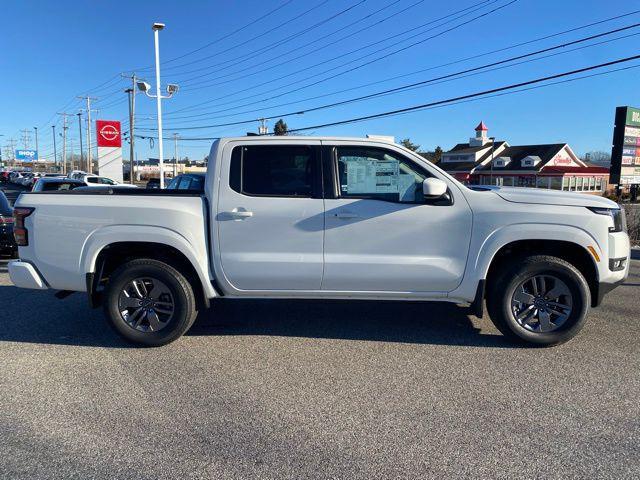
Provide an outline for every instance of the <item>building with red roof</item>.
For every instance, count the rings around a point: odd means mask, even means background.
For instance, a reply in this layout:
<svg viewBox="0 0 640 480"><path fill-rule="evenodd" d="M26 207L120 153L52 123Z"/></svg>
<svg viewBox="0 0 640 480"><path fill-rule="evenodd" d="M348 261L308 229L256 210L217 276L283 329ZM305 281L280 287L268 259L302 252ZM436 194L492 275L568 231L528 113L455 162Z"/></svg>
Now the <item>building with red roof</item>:
<svg viewBox="0 0 640 480"><path fill-rule="evenodd" d="M478 185L491 185L532 187L602 194L608 188L609 169L605 167L593 166L587 164L579 158L566 143L510 146L507 141L497 141L488 137L488 127L481 121L475 130L475 137L470 138L468 143L459 143L447 152L443 153L438 165L459 180L467 184Z"/></svg>

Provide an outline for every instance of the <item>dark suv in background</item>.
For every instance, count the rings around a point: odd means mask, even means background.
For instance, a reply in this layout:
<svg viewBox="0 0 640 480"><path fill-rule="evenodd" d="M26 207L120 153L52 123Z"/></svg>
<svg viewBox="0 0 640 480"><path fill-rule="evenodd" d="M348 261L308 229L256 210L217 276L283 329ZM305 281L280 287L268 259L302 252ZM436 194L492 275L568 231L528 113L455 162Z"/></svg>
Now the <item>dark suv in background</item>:
<svg viewBox="0 0 640 480"><path fill-rule="evenodd" d="M13 231L13 210L8 201L4 193L0 190L0 254L6 255L10 255L13 257L17 256L17 245L14 238Z"/></svg>

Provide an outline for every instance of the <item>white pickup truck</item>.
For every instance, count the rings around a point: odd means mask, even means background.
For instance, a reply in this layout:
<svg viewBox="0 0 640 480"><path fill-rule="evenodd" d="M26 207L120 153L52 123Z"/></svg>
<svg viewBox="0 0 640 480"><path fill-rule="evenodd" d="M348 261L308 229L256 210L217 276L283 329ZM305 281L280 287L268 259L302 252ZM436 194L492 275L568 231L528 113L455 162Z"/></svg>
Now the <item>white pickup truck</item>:
<svg viewBox="0 0 640 480"><path fill-rule="evenodd" d="M8 266L12 281L17 287L60 290L60 298L73 291L87 292L90 306L102 305L112 327L127 340L153 347L177 339L191 327L198 310L209 307L212 299L222 296L234 298L303 298L442 301L471 306L473 314L482 315L485 300L490 317L501 332L514 339L540 345L554 345L571 339L582 327L589 309L599 304L604 294L628 277L630 249L624 213L615 202L596 196L535 189L465 186L417 154L391 142L368 138L260 137L225 138L214 142L210 153L204 193L185 190L112 189L25 193L16 202L14 229L21 258Z"/></svg>

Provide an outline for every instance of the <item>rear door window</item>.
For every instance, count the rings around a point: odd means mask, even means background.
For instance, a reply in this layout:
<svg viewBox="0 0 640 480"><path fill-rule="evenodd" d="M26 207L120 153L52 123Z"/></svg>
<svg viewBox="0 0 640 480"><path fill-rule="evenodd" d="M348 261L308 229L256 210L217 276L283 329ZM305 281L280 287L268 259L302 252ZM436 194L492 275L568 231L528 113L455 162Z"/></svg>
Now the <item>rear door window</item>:
<svg viewBox="0 0 640 480"><path fill-rule="evenodd" d="M230 179L230 186L235 190L246 195L257 196L300 197L312 197L314 186L318 178L318 166L315 160L314 150L308 146L278 146L259 145L235 147L232 156Z"/></svg>

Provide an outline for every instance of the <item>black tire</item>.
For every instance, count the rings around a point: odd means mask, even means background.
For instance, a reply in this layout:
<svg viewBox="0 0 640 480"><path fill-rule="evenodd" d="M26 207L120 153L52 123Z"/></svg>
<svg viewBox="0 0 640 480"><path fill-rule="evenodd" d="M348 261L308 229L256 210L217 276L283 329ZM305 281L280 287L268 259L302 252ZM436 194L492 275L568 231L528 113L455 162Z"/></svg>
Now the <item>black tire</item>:
<svg viewBox="0 0 640 480"><path fill-rule="evenodd" d="M502 334L511 339L539 346L552 346L566 342L575 336L583 327L591 302L590 290L587 282L579 270L567 261L551 256L538 255L516 258L511 265L505 266L497 274L488 286L487 297L487 310L492 321L496 327ZM521 284L536 275L549 275L562 281L568 289L571 295L572 307L571 312L566 320L555 330L546 332L532 331L528 329L516 320L512 307L512 297Z"/></svg>
<svg viewBox="0 0 640 480"><path fill-rule="evenodd" d="M111 275L105 292L104 305L104 312L111 327L122 337L129 342L139 345L153 347L165 345L179 338L191 327L197 315L196 302L192 287L186 278L176 269L160 261L149 259L137 259L128 262L116 269ZM173 300L173 312L171 317L159 331L141 331L135 328L125 321L120 311L120 294L131 281L141 278L149 278L159 280L168 288Z"/></svg>

